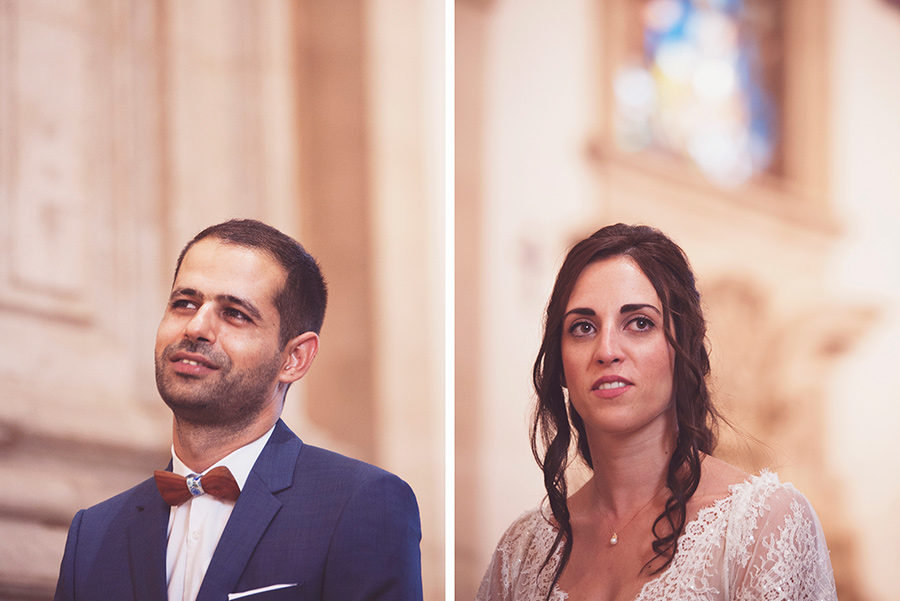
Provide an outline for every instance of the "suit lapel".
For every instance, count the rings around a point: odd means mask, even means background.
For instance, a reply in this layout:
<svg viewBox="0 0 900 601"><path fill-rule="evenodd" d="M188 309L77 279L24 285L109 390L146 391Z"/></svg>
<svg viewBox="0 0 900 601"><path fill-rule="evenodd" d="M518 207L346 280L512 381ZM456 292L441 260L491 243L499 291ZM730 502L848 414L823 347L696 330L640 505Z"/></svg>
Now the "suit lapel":
<svg viewBox="0 0 900 601"><path fill-rule="evenodd" d="M302 444L280 419L272 435L261 453L249 475L216 548L197 597L197 601L211 601L226 598L228 593L233 592L246 566L266 529L283 505L274 494L292 485L296 461Z"/></svg>
<svg viewBox="0 0 900 601"><path fill-rule="evenodd" d="M166 534L170 508L161 498L152 480L148 480L138 489L135 502L129 510L134 513L127 528L127 540L130 568L136 601L157 601L167 597L165 560L166 554Z"/></svg>

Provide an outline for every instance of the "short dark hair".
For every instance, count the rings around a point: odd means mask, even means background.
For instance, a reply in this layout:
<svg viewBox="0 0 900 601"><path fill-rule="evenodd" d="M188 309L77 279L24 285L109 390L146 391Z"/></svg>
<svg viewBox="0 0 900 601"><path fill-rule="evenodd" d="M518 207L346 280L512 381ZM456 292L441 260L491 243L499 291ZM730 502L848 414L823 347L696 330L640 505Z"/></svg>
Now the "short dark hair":
<svg viewBox="0 0 900 601"><path fill-rule="evenodd" d="M273 227L259 221L250 219L234 219L206 228L191 239L182 250L177 260L175 271L176 279L186 253L195 243L206 238L214 238L226 243L262 251L278 261L287 273L286 281L273 300L280 318L279 343L282 349L291 338L308 331L319 333L323 323L327 299L327 286L318 264L300 243Z"/></svg>
<svg viewBox="0 0 900 601"><path fill-rule="evenodd" d="M676 446L667 470L667 485L671 493L663 512L655 521L653 551L666 560L660 570L671 562L686 521L686 504L696 490L700 477L700 453L710 454L715 446L717 423L724 420L712 403L706 381L710 368L706 337L706 324L693 272L684 251L662 232L649 226L619 224L605 227L577 243L568 253L559 272L546 310L543 340L533 368L533 382L538 398L531 429L531 449L543 472L549 503L560 529L551 554L562 544L562 558L552 580L557 581L569 558L572 536L567 501L566 471L570 444L574 441L578 453L588 466L593 467L583 419L565 397L561 347L563 322L570 295L582 271L591 263L617 256L631 257L652 284L662 304L665 337L675 352L673 392L678 430ZM669 530L657 535L657 526L665 522Z"/></svg>

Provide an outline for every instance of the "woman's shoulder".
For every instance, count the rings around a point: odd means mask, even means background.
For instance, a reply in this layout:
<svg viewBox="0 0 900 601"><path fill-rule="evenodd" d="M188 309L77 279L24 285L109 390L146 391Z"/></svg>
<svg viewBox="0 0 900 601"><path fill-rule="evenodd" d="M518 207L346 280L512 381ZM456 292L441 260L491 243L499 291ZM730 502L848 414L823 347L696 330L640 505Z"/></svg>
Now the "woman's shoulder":
<svg viewBox="0 0 900 601"><path fill-rule="evenodd" d="M523 513L509 525L498 543L498 549L525 551L537 547L548 551L556 538L557 531L549 511L546 507L538 506Z"/></svg>
<svg viewBox="0 0 900 601"><path fill-rule="evenodd" d="M731 485L730 490L731 503L733 512L739 515L745 515L778 520L788 513L801 513L809 515L814 513L810 504L806 497L789 482L782 482L777 474L764 468L759 474L750 476L745 481Z"/></svg>
<svg viewBox="0 0 900 601"><path fill-rule="evenodd" d="M698 489L693 498L699 507L704 507L725 499L729 500L731 505L744 508L757 506L761 509L779 509L794 502L809 505L804 496L790 483L782 483L776 473L766 469L761 470L758 474L752 475L712 456L706 456L703 462L703 475Z"/></svg>
<svg viewBox="0 0 900 601"><path fill-rule="evenodd" d="M776 473L765 469L753 476L714 457L705 457L703 464L703 476L699 487L691 502L698 520L708 523L718 522L725 530L718 530L727 537L730 549L741 549L753 543L763 531L783 526L786 520L804 521L814 526L818 525L815 513L808 501L792 484L782 482Z"/></svg>
<svg viewBox="0 0 900 601"><path fill-rule="evenodd" d="M815 511L805 496L790 483L781 481L776 473L764 469L757 475L749 477L745 482L733 485L729 503L729 516L725 542L725 559L733 568L733 573L743 592L737 598L764 598L762 591L782 590L784 596L778 598L805 599L836 599L834 580L824 533Z"/></svg>
<svg viewBox="0 0 900 601"><path fill-rule="evenodd" d="M476 597L476 601L501 600L516 598L517 592L524 592L524 598L543 598L550 587L553 570L542 569L558 533L558 529L554 526L548 510L539 506L522 514L512 522L500 539ZM558 562L558 549L550 563ZM539 595L534 591L545 591Z"/></svg>
<svg viewBox="0 0 900 601"><path fill-rule="evenodd" d="M770 544L777 538L784 538L780 545L799 544L805 548L823 546L824 541L817 515L806 497L789 482L782 482L775 472L764 469L755 475L749 475L744 479L727 485L728 492L701 512L709 512L704 516L708 522L714 517L721 518L727 559L745 565L750 559L752 549L756 549L759 541L768 540Z"/></svg>
<svg viewBox="0 0 900 601"><path fill-rule="evenodd" d="M699 506L705 506L719 499L729 496L733 491L733 487L752 479L751 475L736 467L724 461L713 456L708 455L703 457L701 467L701 478L693 498Z"/></svg>

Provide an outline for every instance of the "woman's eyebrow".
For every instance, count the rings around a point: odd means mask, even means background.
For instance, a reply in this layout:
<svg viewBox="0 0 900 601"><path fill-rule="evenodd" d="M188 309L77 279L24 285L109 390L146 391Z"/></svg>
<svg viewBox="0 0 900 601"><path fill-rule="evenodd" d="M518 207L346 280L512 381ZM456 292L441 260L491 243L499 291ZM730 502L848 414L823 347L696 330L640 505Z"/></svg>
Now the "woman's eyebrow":
<svg viewBox="0 0 900 601"><path fill-rule="evenodd" d="M651 304L637 303L635 304L629 304L623 305L620 309L620 314L624 314L645 309L651 309L657 313L661 315L660 310L655 306Z"/></svg>
<svg viewBox="0 0 900 601"><path fill-rule="evenodd" d="M650 309L661 315L661 311L655 306L651 304L641 303L623 305L620 309L620 314L624 314L645 309ZM564 318L572 314L588 316L593 316L597 314L592 308L577 307L568 311L564 316Z"/></svg>

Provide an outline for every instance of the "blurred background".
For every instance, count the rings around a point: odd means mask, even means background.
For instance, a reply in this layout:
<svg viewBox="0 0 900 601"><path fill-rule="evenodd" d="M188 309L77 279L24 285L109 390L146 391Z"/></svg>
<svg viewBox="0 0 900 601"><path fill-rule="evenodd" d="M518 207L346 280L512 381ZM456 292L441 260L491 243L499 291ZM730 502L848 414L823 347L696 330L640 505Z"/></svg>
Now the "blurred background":
<svg viewBox="0 0 900 601"><path fill-rule="evenodd" d="M303 440L378 464L406 479L417 493L423 525L423 572L427 599L443 598L443 310L444 4L439 0L64 0L1 0L0 9L0 482L0 600L52 599L67 528L74 512L134 485L169 460L171 416L157 396L152 368L155 332L170 287L175 258L185 242L205 226L233 217L257 217L298 238L319 261L332 289L318 358L309 375L291 389L284 417Z"/></svg>
<svg viewBox="0 0 900 601"><path fill-rule="evenodd" d="M723 430L719 454L751 472L768 465L807 494L823 520L842 601L888 601L900 597L893 573L900 550L900 452L896 342L900 337L900 79L900 6L889 0L456 0L456 575L457 599L471 599L502 530L520 513L537 505L544 493L527 443L531 365L539 343L543 309L566 248L604 224L619 221L655 224L683 245L698 275L709 322L715 399L740 431ZM0 482L0 599L51 599L68 523L74 513L138 482L168 458L170 418L153 383L152 346L179 248L200 229L233 216L262 218L299 239L320 261L333 290L319 357L309 376L292 388L284 417L304 440L377 463L410 481L422 507L425 598L443 597L443 152L443 3L439 0L0 0Z"/></svg>
<svg viewBox="0 0 900 601"><path fill-rule="evenodd" d="M529 452L527 433L533 398L529 375L540 341L542 315L559 265L571 244L606 224L620 221L655 225L673 237L686 251L698 276L709 323L715 399L739 431L723 430L718 454L752 473L769 466L808 495L824 524L841 601L888 601L900 598L895 572L900 550L900 449L896 342L900 339L900 122L900 5L886 0L456 0L456 598L471 600L499 537L511 521L543 499L541 476Z"/></svg>

